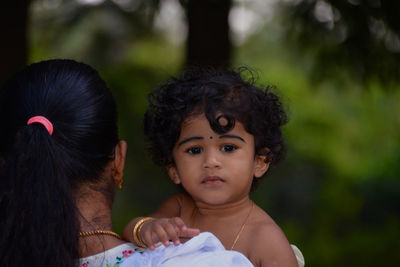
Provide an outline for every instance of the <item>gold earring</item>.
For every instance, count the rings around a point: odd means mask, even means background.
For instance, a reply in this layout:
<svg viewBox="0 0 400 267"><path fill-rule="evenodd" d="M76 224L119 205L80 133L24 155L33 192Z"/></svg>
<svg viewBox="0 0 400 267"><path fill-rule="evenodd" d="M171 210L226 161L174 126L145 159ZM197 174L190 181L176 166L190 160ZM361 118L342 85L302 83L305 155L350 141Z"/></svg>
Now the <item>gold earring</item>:
<svg viewBox="0 0 400 267"><path fill-rule="evenodd" d="M118 183L118 187L121 191L122 190L122 186L123 180L121 177L121 179Z"/></svg>

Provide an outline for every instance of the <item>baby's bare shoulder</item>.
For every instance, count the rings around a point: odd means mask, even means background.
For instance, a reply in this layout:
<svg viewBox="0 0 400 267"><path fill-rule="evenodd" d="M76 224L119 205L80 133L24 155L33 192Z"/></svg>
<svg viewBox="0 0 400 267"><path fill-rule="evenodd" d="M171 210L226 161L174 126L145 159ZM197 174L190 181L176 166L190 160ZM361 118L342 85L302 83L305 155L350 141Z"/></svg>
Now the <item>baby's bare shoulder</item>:
<svg viewBox="0 0 400 267"><path fill-rule="evenodd" d="M249 233L248 240L252 249L252 257L257 259L256 261L260 263L260 266L297 266L296 258L285 235L281 229L267 213L257 207L258 208L252 221Z"/></svg>
<svg viewBox="0 0 400 267"><path fill-rule="evenodd" d="M267 213L260 209L262 211L257 211L250 225L251 225L249 233L250 237L253 242L263 244L264 248L269 245L276 245L276 243L283 243L287 242L288 243L286 238L283 232L280 228L275 222Z"/></svg>

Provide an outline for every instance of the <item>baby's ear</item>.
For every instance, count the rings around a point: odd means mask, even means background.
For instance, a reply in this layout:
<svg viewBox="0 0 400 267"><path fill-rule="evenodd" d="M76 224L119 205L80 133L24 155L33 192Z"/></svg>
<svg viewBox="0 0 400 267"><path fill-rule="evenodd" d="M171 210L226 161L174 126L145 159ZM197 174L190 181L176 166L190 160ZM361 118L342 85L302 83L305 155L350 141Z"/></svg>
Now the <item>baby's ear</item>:
<svg viewBox="0 0 400 267"><path fill-rule="evenodd" d="M176 184L180 184L181 182L179 175L176 168L174 164L170 164L172 165L167 166L167 172L171 180Z"/></svg>
<svg viewBox="0 0 400 267"><path fill-rule="evenodd" d="M264 148L259 151L255 157L254 177L256 178L260 178L261 177L265 174L269 167L270 163L270 151L268 148Z"/></svg>

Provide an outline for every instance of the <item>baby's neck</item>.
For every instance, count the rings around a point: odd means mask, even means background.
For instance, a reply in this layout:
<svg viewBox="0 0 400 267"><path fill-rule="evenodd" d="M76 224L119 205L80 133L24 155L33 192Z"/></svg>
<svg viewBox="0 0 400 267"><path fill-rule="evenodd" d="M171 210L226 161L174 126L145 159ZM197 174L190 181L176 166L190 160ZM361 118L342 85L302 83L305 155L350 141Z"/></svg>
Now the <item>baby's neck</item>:
<svg viewBox="0 0 400 267"><path fill-rule="evenodd" d="M198 216L211 217L215 216L222 217L227 217L236 216L240 214L244 211L247 211L252 204L252 201L247 197L235 202L218 205L209 205L202 203L201 203L194 201L196 208L196 212Z"/></svg>
<svg viewBox="0 0 400 267"><path fill-rule="evenodd" d="M195 206L192 215L185 222L193 228L197 228L203 231L212 232L219 239L226 249L232 249L234 245L239 239L242 231L251 220L251 215L254 205L247 195L246 197L238 201L221 205L214 205L210 206L203 203L198 203L194 202Z"/></svg>

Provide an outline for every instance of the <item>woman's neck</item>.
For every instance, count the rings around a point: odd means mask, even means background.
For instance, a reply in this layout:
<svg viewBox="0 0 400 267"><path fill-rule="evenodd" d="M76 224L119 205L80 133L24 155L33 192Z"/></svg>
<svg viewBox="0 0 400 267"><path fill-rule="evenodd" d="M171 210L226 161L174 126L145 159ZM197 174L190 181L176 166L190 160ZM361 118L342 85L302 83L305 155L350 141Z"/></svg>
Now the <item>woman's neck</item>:
<svg viewBox="0 0 400 267"><path fill-rule="evenodd" d="M81 190L81 194L76 196L75 201L76 206L79 213L78 216L80 224L80 231L82 232L98 230L112 230L111 213L111 206L109 202L103 194L99 192L94 191L88 192L89 191L83 192Z"/></svg>
<svg viewBox="0 0 400 267"><path fill-rule="evenodd" d="M77 208L80 227L80 232L87 232L99 230L112 231L111 212L111 202L103 193L86 188L81 190L75 194L75 204ZM96 254L104 251L124 243L124 241L113 236L98 234L78 238L79 239L80 253L80 257L84 257Z"/></svg>

